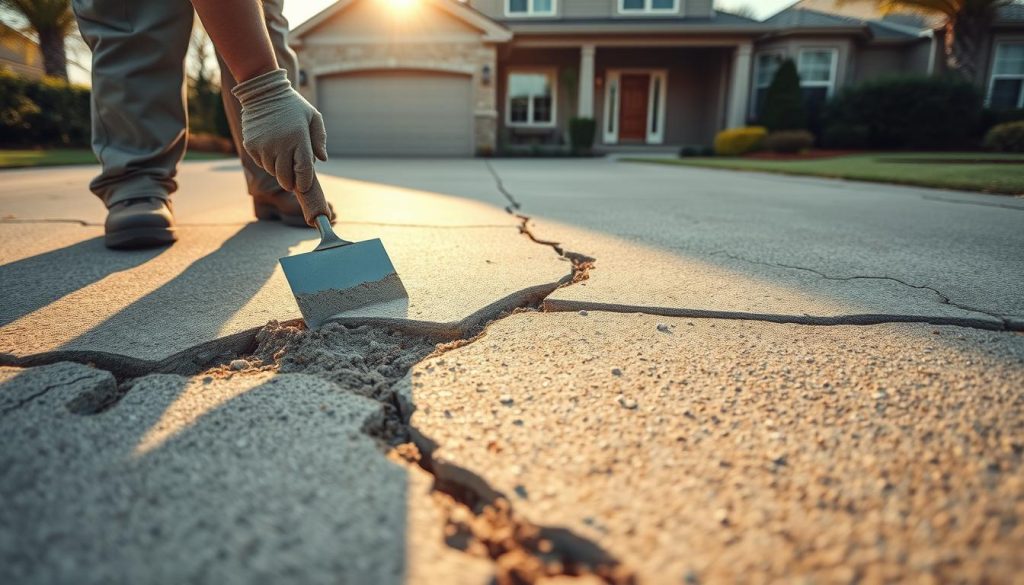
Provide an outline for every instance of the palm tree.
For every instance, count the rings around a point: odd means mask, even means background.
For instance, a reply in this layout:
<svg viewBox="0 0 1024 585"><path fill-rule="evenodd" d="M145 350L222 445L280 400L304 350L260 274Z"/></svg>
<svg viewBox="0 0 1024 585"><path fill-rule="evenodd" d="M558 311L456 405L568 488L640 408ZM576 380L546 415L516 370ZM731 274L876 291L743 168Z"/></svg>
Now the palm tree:
<svg viewBox="0 0 1024 585"><path fill-rule="evenodd" d="M998 8L1014 3L1014 0L876 0L877 5L884 11L916 12L943 16L945 20L944 29L944 41L947 65L949 69L957 72L970 81L976 81L982 59L981 52Z"/></svg>
<svg viewBox="0 0 1024 585"><path fill-rule="evenodd" d="M0 0L0 7L15 14L28 23L26 28L36 34L46 75L67 80L67 58L65 50L65 39L75 28L75 19L70 7L70 0Z"/></svg>

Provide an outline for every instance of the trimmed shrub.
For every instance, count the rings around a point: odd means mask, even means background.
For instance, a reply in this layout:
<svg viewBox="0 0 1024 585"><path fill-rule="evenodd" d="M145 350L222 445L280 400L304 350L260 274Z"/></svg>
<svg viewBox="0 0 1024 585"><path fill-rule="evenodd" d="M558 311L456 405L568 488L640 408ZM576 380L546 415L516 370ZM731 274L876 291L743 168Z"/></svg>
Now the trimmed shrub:
<svg viewBox="0 0 1024 585"><path fill-rule="evenodd" d="M787 130L803 130L807 128L807 115L800 86L800 80L795 63L790 58L781 64L772 81L766 93L764 103L761 108L760 123L772 132Z"/></svg>
<svg viewBox="0 0 1024 585"><path fill-rule="evenodd" d="M778 153L795 154L813 147L815 140L813 134L805 130L788 130L770 133L763 141L763 147L767 150Z"/></svg>
<svg viewBox="0 0 1024 585"><path fill-rule="evenodd" d="M573 117L569 123L569 134L571 149L573 153L580 154L585 154L590 152L593 146L596 130L596 121L592 118L581 118Z"/></svg>
<svg viewBox="0 0 1024 585"><path fill-rule="evenodd" d="M720 132L715 139L714 150L717 155L724 156L737 156L758 150L767 134L767 128L757 126L755 127L744 127L728 129Z"/></svg>
<svg viewBox="0 0 1024 585"><path fill-rule="evenodd" d="M0 144L12 146L42 146L89 147L91 133L89 89L73 85L55 78L46 78L42 80L31 80L0 70Z"/></svg>
<svg viewBox="0 0 1024 585"><path fill-rule="evenodd" d="M1001 124L994 127L988 132L983 143L987 149L999 152L1020 153L1024 153L1024 121L1019 121Z"/></svg>
<svg viewBox="0 0 1024 585"><path fill-rule="evenodd" d="M975 144L981 112L981 97L977 89L969 82L950 78L908 77L869 82L846 90L827 106L825 116L825 127L838 126L860 126L867 129L867 147L885 149L920 148L931 149L971 147Z"/></svg>
<svg viewBox="0 0 1024 585"><path fill-rule="evenodd" d="M1024 121L1024 109L1017 109L995 110L990 108L986 108L982 110L978 136L984 138L991 129L998 125L1010 122Z"/></svg>
<svg viewBox="0 0 1024 585"><path fill-rule="evenodd" d="M828 148L843 149L862 149L867 148L869 141L869 131L867 127L862 125L843 123L835 123L825 128L822 139L823 145Z"/></svg>

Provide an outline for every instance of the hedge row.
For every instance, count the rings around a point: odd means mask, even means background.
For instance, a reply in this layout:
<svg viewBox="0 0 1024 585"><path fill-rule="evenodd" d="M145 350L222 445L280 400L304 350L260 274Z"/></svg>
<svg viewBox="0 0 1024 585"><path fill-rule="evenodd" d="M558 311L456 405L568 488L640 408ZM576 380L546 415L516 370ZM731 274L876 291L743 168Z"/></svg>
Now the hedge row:
<svg viewBox="0 0 1024 585"><path fill-rule="evenodd" d="M869 82L845 90L829 103L824 112L822 141L826 147L841 148L905 149L929 149L971 148L977 145L981 136L982 97L977 88L968 82L949 78L925 77L906 77Z"/></svg>
<svg viewBox="0 0 1024 585"><path fill-rule="evenodd" d="M78 86L53 78L46 78L40 81L28 79L0 70L0 144L7 146L41 146L88 147L90 142L90 93L88 88Z"/></svg>
<svg viewBox="0 0 1024 585"><path fill-rule="evenodd" d="M0 69L0 146L15 147L89 147L91 142L90 91L88 87L73 85L55 78L39 80L28 79ZM190 149L215 152L231 152L230 133L219 90L211 88L203 93L191 92L189 103Z"/></svg>

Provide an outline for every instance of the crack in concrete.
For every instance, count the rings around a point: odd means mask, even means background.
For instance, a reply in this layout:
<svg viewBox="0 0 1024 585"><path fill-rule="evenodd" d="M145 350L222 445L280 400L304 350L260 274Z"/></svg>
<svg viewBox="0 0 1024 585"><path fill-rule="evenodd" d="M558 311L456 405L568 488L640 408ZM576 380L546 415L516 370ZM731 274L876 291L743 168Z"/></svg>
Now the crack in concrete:
<svg viewBox="0 0 1024 585"><path fill-rule="evenodd" d="M572 265L570 279L559 287L566 287L588 279L590 271L595 267L597 259L581 253L566 250L559 242L541 239L535 235L529 227L530 217L519 214L515 215L521 222L519 229L520 233L526 236L534 243L552 248L559 256L570 261Z"/></svg>
<svg viewBox="0 0 1024 585"><path fill-rule="evenodd" d="M521 205L506 187L502 179L489 160L484 160L484 164L493 178L497 189L507 200L509 205L504 208L509 214L516 215L515 211L520 209Z"/></svg>
<svg viewBox="0 0 1024 585"><path fill-rule="evenodd" d="M519 231L534 243L552 248L559 256L570 261L572 265L572 272L569 280L561 285L562 287L574 284L589 278L589 273L596 263L596 259L584 254L567 250L558 242L541 239L535 235L529 227L531 217L517 212L522 206L505 185L503 180L490 161L485 160L484 164L493 178L497 189L507 200L510 204L504 209L520 221Z"/></svg>
<svg viewBox="0 0 1024 585"><path fill-rule="evenodd" d="M281 373L304 373L337 383L339 387L377 401L382 407L381 415L366 420L362 430L377 441L393 462L418 466L434 478L432 492L445 514L445 542L452 548L493 561L499 585L533 584L549 576L591 576L611 585L631 585L636 582L633 573L600 546L566 529L537 525L515 512L510 499L476 473L435 456L440 447L411 423L416 409L407 373L424 359L439 356L483 337L484 330L471 337L440 343L438 339L363 325L356 327L332 323L314 331L304 330L300 323L292 325L270 324L257 335L257 344L247 359L258 368L269 367ZM223 365L207 374L227 373L231 367ZM496 317L483 328L506 317L507 313Z"/></svg>
<svg viewBox="0 0 1024 585"><path fill-rule="evenodd" d="M593 577L603 582L616 585L633 585L636 581L634 574L602 548L567 529L539 526L520 516L514 509L508 497L493 488L482 478L466 469L435 457L432 453L438 446L409 426L415 441L396 448L393 453L409 464L415 464L435 478L434 488L437 504L446 511L445 541L448 546L472 555L491 560L497 572L495 581L499 585L533 584L550 577Z"/></svg>
<svg viewBox="0 0 1024 585"><path fill-rule="evenodd" d="M410 423L415 409L411 395L404 396L397 388L411 368L425 358L443 354L482 338L489 325L523 310L553 310L547 298L557 289L587 279L596 259L567 249L560 243L539 238L530 228L531 217L516 212L522 208L489 161L484 161L499 190L509 203L505 210L519 220L519 232L536 244L546 246L573 264L570 274L558 282L520 290L484 308L458 323L443 324L394 319L354 319L328 324L316 331L304 330L301 322L276 323L196 346L155 364L97 352L54 352L18 359L0 355L0 362L25 367L58 361L88 361L125 379L162 371L192 375L217 362L222 365L215 369L228 373L231 359L247 356L281 373L300 372L334 381L339 387L369 397L382 405L381 415L365 422L363 431L377 439L392 459L419 466L434 478L434 491L446 512L446 542L454 548L492 560L499 584L535 583L550 576L590 576L615 585L635 583L633 572L597 545L564 529L538 526L515 513L510 500L475 473L435 456L440 447ZM375 345L346 353L373 365L375 372L337 366L340 352L328 351L323 363L301 357L296 345L336 333L362 330L364 334L393 336L391 349L374 359ZM818 324L840 324L837 319L779 315L750 315L724 312L583 303L592 309L656 314ZM951 305L958 306L932 287L916 286L888 277L831 278L836 281L857 278L887 278L913 288L930 290ZM865 321L858 324L893 322L892 316L861 316ZM830 278L822 273L801 267L777 265L781 268L805 270ZM274 337L283 328L289 331L282 337ZM968 325L984 328L985 322Z"/></svg>
<svg viewBox="0 0 1024 585"><path fill-rule="evenodd" d="M25 406L54 389L59 387L71 385L93 377L93 375L89 374L84 376L46 386L42 389L20 400L15 404L0 411L0 416L4 416Z"/></svg>
<svg viewBox="0 0 1024 585"><path fill-rule="evenodd" d="M852 277L834 277L813 269L790 265L761 262L730 254L724 251L717 251L707 254L711 256L721 255L735 260L787 269L802 270L813 273L823 278L836 281L866 279L889 280L911 288L932 291L939 299L941 304L984 315L998 322L971 318L890 314L855 314L830 317L823 316L755 313L652 306L544 299L542 310L559 312L585 310L593 310L624 313L641 313L663 316L755 321L820 326L855 325L860 326L894 323L924 323L936 325L949 325L989 330L1024 331L1024 320L1005 317L985 310L957 303L935 288L922 285L914 285L893 277L856 276ZM551 247L557 253L573 263L572 279L565 286L587 279L597 259L576 252L568 251L558 242L540 239L529 227L531 217L513 210L519 210L522 206L505 185L497 171L489 161L484 162L495 181L498 189L511 204L505 209L520 220L520 232L535 243Z"/></svg>
<svg viewBox="0 0 1024 585"><path fill-rule="evenodd" d="M86 227L102 227L104 224L93 223L82 220L74 219L26 219L8 217L4 218L0 218L0 224L48 224L52 223L63 224L71 224Z"/></svg>
<svg viewBox="0 0 1024 585"><path fill-rule="evenodd" d="M738 261L767 266L809 272L827 280L847 282L857 280L884 280L894 282L907 287L919 290L926 290L935 294L939 298L940 303L957 308L965 311L979 313L1000 321L1003 329L1009 329L1010 321L1001 315L985 310L955 302L947 295L932 286L912 284L898 278L889 276L856 275L843 277L830 275L816 269L780 263L754 260L723 251L717 251L707 254L711 256L720 255Z"/></svg>

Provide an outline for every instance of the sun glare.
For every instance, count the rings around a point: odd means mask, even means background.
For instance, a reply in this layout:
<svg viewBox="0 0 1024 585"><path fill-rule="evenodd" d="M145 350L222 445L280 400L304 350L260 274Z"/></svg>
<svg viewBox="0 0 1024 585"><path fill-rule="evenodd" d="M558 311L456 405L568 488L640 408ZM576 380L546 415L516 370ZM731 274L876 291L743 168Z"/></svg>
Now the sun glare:
<svg viewBox="0 0 1024 585"><path fill-rule="evenodd" d="M420 0L384 0L391 10L397 13L404 14L411 12L416 8Z"/></svg>

